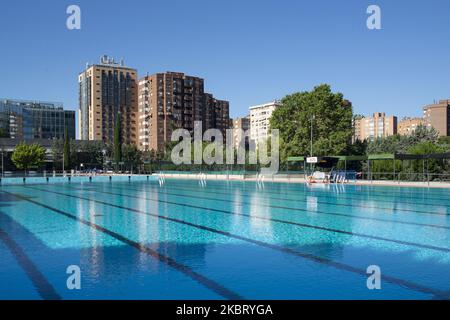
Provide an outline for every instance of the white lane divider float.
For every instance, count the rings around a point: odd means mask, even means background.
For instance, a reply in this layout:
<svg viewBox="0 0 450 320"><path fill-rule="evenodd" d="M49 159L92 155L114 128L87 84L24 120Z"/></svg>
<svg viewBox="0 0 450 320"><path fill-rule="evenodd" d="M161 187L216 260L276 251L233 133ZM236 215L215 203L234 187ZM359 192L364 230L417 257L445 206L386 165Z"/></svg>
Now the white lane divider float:
<svg viewBox="0 0 450 320"><path fill-rule="evenodd" d="M205 173L200 173L199 176L199 185L202 187L206 187L207 181L207 177Z"/></svg>
<svg viewBox="0 0 450 320"><path fill-rule="evenodd" d="M260 172L256 177L257 187L261 189L264 189L264 181L265 177Z"/></svg>
<svg viewBox="0 0 450 320"><path fill-rule="evenodd" d="M165 182L165 178L163 173L161 173L160 175L159 173L158 179L160 187L164 186Z"/></svg>

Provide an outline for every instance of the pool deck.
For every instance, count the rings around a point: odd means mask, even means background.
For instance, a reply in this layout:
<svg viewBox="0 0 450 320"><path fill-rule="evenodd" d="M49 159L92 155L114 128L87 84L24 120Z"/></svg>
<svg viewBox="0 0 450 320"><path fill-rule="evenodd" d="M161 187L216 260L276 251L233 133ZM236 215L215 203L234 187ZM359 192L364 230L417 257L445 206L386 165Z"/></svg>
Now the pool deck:
<svg viewBox="0 0 450 320"><path fill-rule="evenodd" d="M151 175L137 174L110 174L88 175L57 177L26 177L26 182L23 181L23 178L6 178L0 179L0 186L4 185L31 184L53 183L74 182L91 182L121 181L135 181L152 179L158 179L162 178L175 179L200 180L239 181L268 182L291 183L303 184L307 183L302 175L274 175L258 176L247 174L248 175L238 174L240 175L232 174L228 175L224 174L194 174L183 172L185 173L155 173ZM385 180L359 180L355 181L350 181L344 184L351 185L408 187L427 188L450 188L450 182L413 182ZM327 185L329 184L316 183L313 185Z"/></svg>
<svg viewBox="0 0 450 320"><path fill-rule="evenodd" d="M173 173L155 174L154 175L166 178L186 179L193 180L221 180L242 181L271 182L294 183L306 183L304 177L300 176L265 176L259 179L253 175L235 175L213 174L188 174L184 173L180 174ZM403 181L381 180L359 180L355 181L351 181L344 184L351 185L382 186L399 186L403 187L434 188L450 188L450 182L413 182Z"/></svg>

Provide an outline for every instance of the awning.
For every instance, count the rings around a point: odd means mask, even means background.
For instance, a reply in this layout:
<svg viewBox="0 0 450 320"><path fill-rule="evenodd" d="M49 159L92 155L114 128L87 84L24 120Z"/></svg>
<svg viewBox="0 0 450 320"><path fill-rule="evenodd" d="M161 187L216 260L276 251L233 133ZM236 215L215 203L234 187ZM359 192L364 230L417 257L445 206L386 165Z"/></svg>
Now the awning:
<svg viewBox="0 0 450 320"><path fill-rule="evenodd" d="M288 157L287 161L290 162L303 162L305 161L305 157Z"/></svg>

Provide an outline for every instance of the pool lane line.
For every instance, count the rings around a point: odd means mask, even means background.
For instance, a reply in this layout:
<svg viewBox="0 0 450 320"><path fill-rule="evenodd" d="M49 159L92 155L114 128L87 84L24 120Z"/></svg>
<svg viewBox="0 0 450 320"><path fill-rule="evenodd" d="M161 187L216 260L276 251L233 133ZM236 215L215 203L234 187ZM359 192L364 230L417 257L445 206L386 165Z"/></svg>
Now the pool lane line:
<svg viewBox="0 0 450 320"><path fill-rule="evenodd" d="M430 206L443 207L450 208L450 204L418 203L402 201L391 200L385 201L387 200L381 200L375 199L376 203L399 204L419 205L426 206ZM320 198L330 198L322 192L318 194L310 191L312 190L305 189L303 194L298 193L292 194L287 194L285 195L299 196L299 195L307 197L309 195ZM269 199L279 200L296 201L302 199L297 199L283 198L267 196L264 191L268 191L267 190L262 190L262 194ZM350 200L360 200L358 201L370 200L368 199L360 198L342 197L340 193L337 199ZM184 188L170 185L174 189L199 190L206 190L202 189L193 187L186 187ZM232 190L229 188L222 188L214 186L213 187L220 190L228 191ZM285 192L281 189L280 192L265 192L268 194L279 194ZM251 192L251 190L246 189L245 192ZM418 211L421 212L428 213L428 211ZM127 182L122 185L125 185L130 182ZM217 194L223 194L222 192ZM359 196L359 194L354 194Z"/></svg>
<svg viewBox="0 0 450 320"><path fill-rule="evenodd" d="M405 221L392 220L386 219L361 216L349 214L328 212L316 210L314 213L337 216L342 217L348 217L363 220L375 221L393 223L416 226L420 226L427 227L450 230L450 226L446 226ZM207 200L216 201L226 202L234 204L239 203L241 204L252 205L252 203L243 201L237 201L225 199L210 198L206 197L191 195L185 195L167 192L157 192L160 194L164 194L182 197L191 198L189 197ZM279 209L283 209L291 211L312 212L305 208L296 208L274 205L263 204L259 204L259 206L272 208ZM116 187L108 186L109 188L114 189L120 190L139 191L147 191L142 189L137 188L123 187ZM89 191L93 189L75 188L69 188L72 190L85 190ZM159 189L155 186L151 186L156 188L154 190L166 190L164 189ZM207 193L211 193L213 192L208 192L204 191ZM222 195L224 193L217 193ZM172 189L178 189L176 188L169 188ZM384 214L389 214L387 213L381 213ZM243 207L242 205L239 206Z"/></svg>
<svg viewBox="0 0 450 320"><path fill-rule="evenodd" d="M424 214L437 215L441 216L450 215L449 213L438 213L426 211L409 209L396 209L388 207L371 206L367 206L359 204L339 203L321 201L317 201L318 204L323 204L335 206L352 207L356 207L369 209L394 210ZM221 192L206 191L206 189L198 188L200 189L192 188L185 188L175 187L164 185L165 188L170 189L175 189L195 192L201 191L206 193L217 194L223 195L225 193ZM307 199L294 199L274 197L267 197L268 199L297 202L308 203ZM261 198L266 196L262 193ZM311 195L312 197L316 197L318 195ZM226 190L232 191L233 190L227 189L221 189ZM448 207L450 206L442 205L444 207ZM425 206L428 204L420 204ZM346 199L351 200L350 197ZM245 195L251 195L249 194L242 194ZM412 205L413 203L407 203ZM359 200L364 200L362 199L356 199ZM376 201L379 202L384 202L382 201ZM396 202L392 204L397 204ZM157 186L156 184L153 186Z"/></svg>
<svg viewBox="0 0 450 320"><path fill-rule="evenodd" d="M335 203L331 202L319 201L316 203L335 206L348 207L357 207L367 209L395 210L416 213L426 215L446 216L450 215L450 213L442 213L426 211L409 209L398 209L387 207L369 206L358 204ZM188 188L183 188L164 185L168 188L184 190L188 191L192 190L193 192L197 191L201 191L205 193L218 194L223 195L223 192L204 191L206 189ZM298 202L307 203L307 199L294 199L274 197L266 196L263 190L261 193L261 197L266 197L269 199ZM217 188L215 185L214 188L226 191L230 191L230 188ZM320 197L325 195L319 195L309 192L312 196ZM434 205L448 208L448 205L440 205L434 204ZM402 202L405 204L409 204L413 205L416 203L410 203ZM131 182L126 182L120 185L126 185ZM427 206L428 204L423 203L419 205ZM271 192L268 194L279 194L277 193ZM391 202L394 204L401 203L399 202ZM343 199L352 200L349 198L341 198ZM365 199L355 199L362 201ZM384 201L376 201L379 202L386 202ZM296 208L301 211L301 208ZM284 192L281 189L280 192Z"/></svg>
<svg viewBox="0 0 450 320"><path fill-rule="evenodd" d="M305 252L303 252L286 247L257 240L234 234L229 232L200 225L179 219L143 211L92 199L70 195L61 194L73 198L101 204L157 218L192 227L201 230L222 235L256 245L309 260L321 264L357 274L367 278L367 274L366 270L318 256ZM438 290L419 284L387 275L383 275L383 280L396 285L412 290L428 294L432 294L435 298L442 299L450 299L450 294L444 291ZM63 213L63 211L38 202L19 195L24 200L34 203L48 209L59 213ZM78 218L66 213L68 215L73 219L78 219ZM47 191L51 193L60 194L52 191ZM44 191L36 188L32 188L40 191ZM16 194L10 193L12 195Z"/></svg>
<svg viewBox="0 0 450 320"><path fill-rule="evenodd" d="M337 229L324 227L286 220L274 218L269 218L258 216L232 211L221 209L212 208L164 200L158 199L158 200L146 197L136 196L122 193L118 193L96 190L94 192L117 196L121 196L131 198L175 205L197 209L216 212L234 216L238 215L254 219L269 221L285 224L324 231L338 233L381 241L391 242L398 244L440 251L448 253L450 252L450 248L441 247L418 243L394 239L386 238L378 236L370 235ZM49 192L69 197L73 197L86 200L88 199L98 203L98 200L93 200L90 198L85 198L66 194L55 191L51 191L29 186L23 186L23 187L45 192ZM82 188L71 188L73 190L90 191Z"/></svg>
<svg viewBox="0 0 450 320"><path fill-rule="evenodd" d="M344 193L351 195L366 195L382 197L405 197L413 198L418 196L422 196L421 200L433 200L448 201L442 198L450 195L442 194L442 197L438 198L432 197L422 198L423 194L405 194L401 192L392 192L372 191L363 190L356 192L347 191ZM291 190L287 190L292 192L305 191L311 191L306 183L299 186L302 188L294 188L298 185L291 183L280 182L268 180L264 182L266 187L268 185L270 190L279 190L274 188L273 185L280 185L282 186L289 185ZM240 185L245 187L245 183L251 183L256 187L256 182L252 181L230 181L233 183L240 183ZM364 185L345 185L345 184L341 186L354 187L371 187ZM167 179L179 181L179 179L175 178L167 178ZM206 180L209 182L219 182L216 180ZM128 183L128 181L121 181L117 183ZM334 184L330 184L330 186L339 186ZM433 195L439 196L435 192ZM141 181L145 183L147 181ZM220 189L226 189L225 187ZM262 191L268 191L266 189ZM315 191L321 191L320 189ZM182 181L187 181L186 179ZM379 194L375 194L378 192ZM398 196L395 195L398 194Z"/></svg>
<svg viewBox="0 0 450 320"><path fill-rule="evenodd" d="M304 194L288 192L285 191L293 191L291 190L277 190L280 192L273 192L267 191L268 189L258 190L264 197L268 194L276 194L285 193L286 195L299 196L297 195L307 196L309 195L322 198L327 198L327 195L320 191L319 193L315 193L311 190L307 189L299 190L299 192L304 192ZM417 203L401 201L389 200L390 201L375 200L376 202L380 202L398 204L405 204L429 206L437 206L449 208L450 204L439 204ZM369 199L359 198L340 197L336 199L353 200L358 200L363 201ZM366 206L358 205L364 208L387 209L391 209L387 207ZM295 199L273 197L266 197L269 198L281 200L298 201ZM407 209L403 209L406 211L416 212L430 214L430 212L426 211L415 210ZM220 190L228 191L232 190L230 188L226 188L220 187L213 185L213 187ZM318 203L346 206L349 204L338 204L326 202L320 202ZM199 190L193 186L191 187L185 187L186 189L193 190ZM176 188L182 188L180 187L171 185L171 187ZM252 190L244 189L245 192L249 192ZM125 185L130 182L126 182L122 184ZM361 196L361 194L353 194L356 195ZM351 193L345 192L346 195ZM275 191L277 189L269 189ZM371 196L368 193L367 196ZM298 199L300 202L302 199Z"/></svg>
<svg viewBox="0 0 450 320"><path fill-rule="evenodd" d="M0 240L4 243L11 253L17 262L27 275L30 280L35 288L42 299L47 300L60 300L61 298L52 285L45 277L38 268L28 256L19 244L2 229L0 229Z"/></svg>
<svg viewBox="0 0 450 320"><path fill-rule="evenodd" d="M253 219L269 221L301 227L309 229L313 229L335 233L337 233L369 239L373 240L389 242L409 246L439 251L448 253L450 252L450 248L441 247L394 239L386 238L378 236L370 235L337 229L330 228L296 222L288 220L284 220L275 218L269 218L247 214L238 212L192 205L170 201L130 195L121 193L117 193L95 190L94 192L137 199L169 204L215 212L234 216L238 215ZM66 194L55 191L50 191L28 186L22 186L25 188L33 189L44 192L48 192L61 195L95 202L111 206L117 206L112 204L88 198ZM73 188L73 190L86 191L91 191L84 189ZM118 206L119 208L132 209L127 207Z"/></svg>
<svg viewBox="0 0 450 320"><path fill-rule="evenodd" d="M76 221L112 237L136 249L181 272L203 286L213 291L224 298L232 300L243 300L243 297L236 293L226 288L220 284L196 272L187 266L180 263L168 256L163 255L158 252L140 244L122 235L87 220L82 219L70 213L58 209L31 199L23 195L1 190L5 193L15 197L18 199L29 202L35 205L39 206Z"/></svg>

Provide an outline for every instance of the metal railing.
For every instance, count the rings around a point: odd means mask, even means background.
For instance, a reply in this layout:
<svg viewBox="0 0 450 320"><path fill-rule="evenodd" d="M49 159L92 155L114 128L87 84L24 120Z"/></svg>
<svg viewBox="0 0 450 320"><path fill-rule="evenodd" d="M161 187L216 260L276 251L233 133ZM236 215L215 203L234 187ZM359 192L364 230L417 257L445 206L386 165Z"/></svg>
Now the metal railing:
<svg viewBox="0 0 450 320"><path fill-rule="evenodd" d="M440 173L418 172L365 172L361 172L359 179L369 181L375 181L380 180L402 182L450 182L450 173Z"/></svg>

